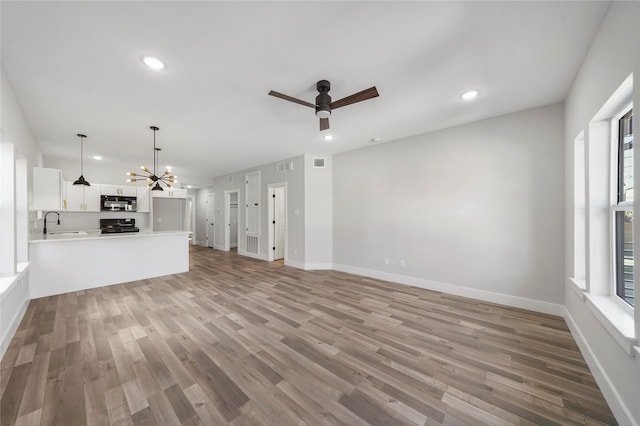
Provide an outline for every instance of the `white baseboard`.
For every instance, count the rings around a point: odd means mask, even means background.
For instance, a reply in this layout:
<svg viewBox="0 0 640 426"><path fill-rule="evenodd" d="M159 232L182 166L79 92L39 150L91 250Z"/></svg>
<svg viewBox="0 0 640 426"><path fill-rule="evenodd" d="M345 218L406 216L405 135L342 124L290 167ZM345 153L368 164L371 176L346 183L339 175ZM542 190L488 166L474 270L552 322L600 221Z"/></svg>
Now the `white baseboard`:
<svg viewBox="0 0 640 426"><path fill-rule="evenodd" d="M285 259L284 263L286 267L287 266L293 267L299 269L305 269L304 267L305 263L300 261Z"/></svg>
<svg viewBox="0 0 640 426"><path fill-rule="evenodd" d="M224 245L222 245L214 244L213 248L217 250L225 251L224 250Z"/></svg>
<svg viewBox="0 0 640 426"><path fill-rule="evenodd" d="M267 261L269 260L267 255L256 254L248 252L238 249L238 254L241 255L257 259L265 261Z"/></svg>
<svg viewBox="0 0 640 426"><path fill-rule="evenodd" d="M0 359L3 357L24 316L30 301L30 297L25 297L22 301L20 306L16 313L10 322L9 325L2 336L0 340Z"/></svg>
<svg viewBox="0 0 640 426"><path fill-rule="evenodd" d="M299 261L291 260L285 260L284 265L294 267L296 268L309 271L314 270L333 270L333 263L307 263Z"/></svg>
<svg viewBox="0 0 640 426"><path fill-rule="evenodd" d="M304 268L306 270L333 270L333 264L331 263L305 263Z"/></svg>
<svg viewBox="0 0 640 426"><path fill-rule="evenodd" d="M564 312L564 307L563 305L499 293L428 280L420 278L390 273L334 263L333 269L340 271L398 283L426 289L480 300L490 302L552 315L563 316Z"/></svg>
<svg viewBox="0 0 640 426"><path fill-rule="evenodd" d="M596 357L590 346L568 310L563 305L563 315L572 335L580 350L603 395L616 419L622 425L633 425L637 426L638 424L633 418L632 414L623 401L603 367Z"/></svg>

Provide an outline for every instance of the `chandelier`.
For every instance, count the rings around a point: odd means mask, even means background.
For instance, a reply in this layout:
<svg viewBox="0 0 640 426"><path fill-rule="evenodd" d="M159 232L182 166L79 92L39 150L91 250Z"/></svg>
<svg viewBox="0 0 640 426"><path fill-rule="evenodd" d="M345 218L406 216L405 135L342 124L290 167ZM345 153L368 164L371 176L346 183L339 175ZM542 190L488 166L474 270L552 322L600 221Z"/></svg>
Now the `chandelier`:
<svg viewBox="0 0 640 426"><path fill-rule="evenodd" d="M165 170L163 174L159 176L157 174L158 158L158 152L162 150L156 147L156 132L160 129L156 126L150 126L150 128L154 133L153 142L154 140L154 155L153 174L146 166L141 166L141 168L147 175L130 172L126 174L131 177L126 182L133 182L145 180L149 182L147 185L152 190L162 191L164 190L160 184L164 184L167 188L171 188L173 183L177 182L177 176L171 175L169 170Z"/></svg>

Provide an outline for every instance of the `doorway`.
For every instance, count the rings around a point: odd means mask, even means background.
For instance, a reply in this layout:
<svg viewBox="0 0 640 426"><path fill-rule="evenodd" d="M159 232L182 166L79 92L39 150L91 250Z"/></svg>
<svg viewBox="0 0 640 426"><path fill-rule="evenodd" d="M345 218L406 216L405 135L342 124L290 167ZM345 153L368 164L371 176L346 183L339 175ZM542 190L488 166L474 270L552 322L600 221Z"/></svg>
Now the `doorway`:
<svg viewBox="0 0 640 426"><path fill-rule="evenodd" d="M224 250L229 251L234 248L238 247L239 230L238 227L238 211L239 189L225 190L225 210L224 214L225 222L225 235Z"/></svg>
<svg viewBox="0 0 640 426"><path fill-rule="evenodd" d="M206 207L206 214L205 223L206 227L205 242L205 246L213 248L215 243L215 194L208 194L205 201Z"/></svg>
<svg viewBox="0 0 640 426"><path fill-rule="evenodd" d="M190 244L195 245L196 241L195 229L194 228L196 223L195 208L195 196L187 196L187 210L188 224L187 228L189 232L189 238Z"/></svg>
<svg viewBox="0 0 640 426"><path fill-rule="evenodd" d="M269 203L268 208L269 248L269 260L273 261L287 258L286 257L287 233L286 195L286 183L268 184L268 197Z"/></svg>

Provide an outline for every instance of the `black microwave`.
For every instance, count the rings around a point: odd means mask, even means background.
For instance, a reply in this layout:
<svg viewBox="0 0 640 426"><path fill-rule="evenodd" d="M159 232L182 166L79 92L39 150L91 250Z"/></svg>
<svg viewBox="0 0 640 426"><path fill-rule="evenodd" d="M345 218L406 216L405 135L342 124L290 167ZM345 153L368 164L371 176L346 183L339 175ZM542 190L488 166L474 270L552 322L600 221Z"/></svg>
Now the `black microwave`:
<svg viewBox="0 0 640 426"><path fill-rule="evenodd" d="M137 211L137 197L125 196L101 195L101 211L122 211L133 212Z"/></svg>

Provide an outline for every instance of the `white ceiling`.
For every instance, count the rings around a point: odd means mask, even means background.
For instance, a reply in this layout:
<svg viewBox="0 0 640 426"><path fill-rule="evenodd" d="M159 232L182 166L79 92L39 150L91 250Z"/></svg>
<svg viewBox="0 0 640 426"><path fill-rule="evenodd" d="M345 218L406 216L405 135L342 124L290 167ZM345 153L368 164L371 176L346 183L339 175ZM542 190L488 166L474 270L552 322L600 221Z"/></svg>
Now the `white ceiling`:
<svg viewBox="0 0 640 426"><path fill-rule="evenodd" d="M171 164L183 184L210 185L213 177L306 153L335 153L370 146L370 138L380 138L383 142L520 110L563 101L610 2L204 2L1 2L2 63L45 157L79 159L78 133L85 133L86 169L91 165L90 155L101 154L104 164L128 170L152 163L152 125L159 126L160 165ZM332 143L324 142L312 109L266 95L272 89L313 103L318 79L330 79L334 101L375 84L381 97L335 110L331 118ZM151 71L140 62L143 55L159 56L168 66L165 71ZM470 103L459 98L463 90L478 89L481 95Z"/></svg>

